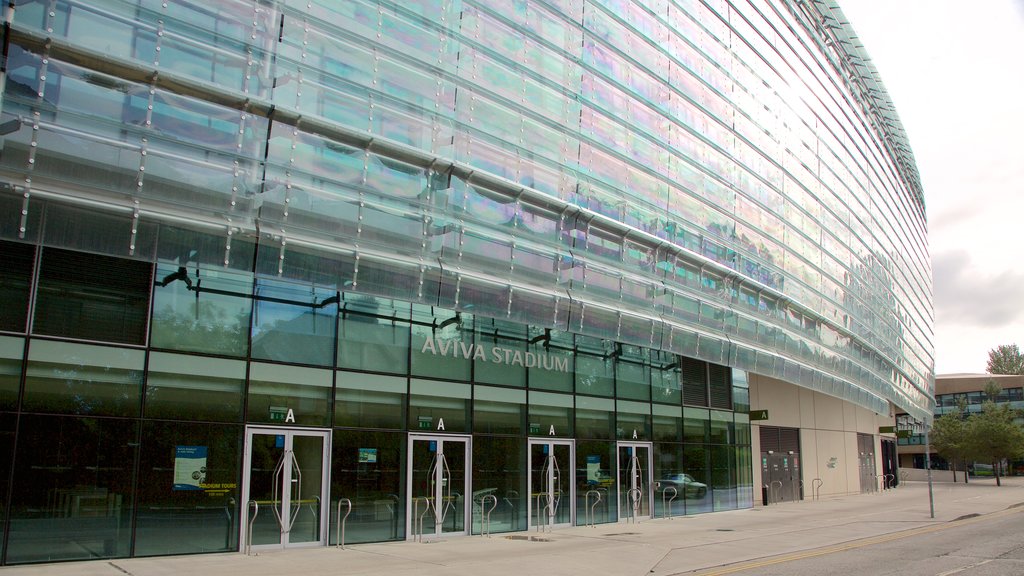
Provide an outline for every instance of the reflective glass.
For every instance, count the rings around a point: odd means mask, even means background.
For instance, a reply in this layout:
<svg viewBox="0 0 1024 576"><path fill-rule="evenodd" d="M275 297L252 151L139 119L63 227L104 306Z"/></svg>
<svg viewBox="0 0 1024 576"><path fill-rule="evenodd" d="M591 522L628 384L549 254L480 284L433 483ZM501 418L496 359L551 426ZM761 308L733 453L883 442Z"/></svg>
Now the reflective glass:
<svg viewBox="0 0 1024 576"><path fill-rule="evenodd" d="M403 433L373 431L335 430L333 436L331 463L330 526L337 526L338 500L347 498L353 504L346 522L345 543L372 542L405 538L405 516L407 512L402 495L405 481L402 473L406 460L407 435ZM336 530L329 530L330 544L337 544ZM343 502L340 514L345 515L349 510Z"/></svg>
<svg viewBox="0 0 1024 576"><path fill-rule="evenodd" d="M251 354L254 359L324 366L332 366L335 354L335 328L339 293L330 289L318 289L314 286L294 284L258 277L255 292L256 296L252 332Z"/></svg>
<svg viewBox="0 0 1024 576"><path fill-rule="evenodd" d="M408 424L410 430L426 432L469 432L469 407L472 387L467 384L428 380L412 379L410 385L409 415Z"/></svg>
<svg viewBox="0 0 1024 576"><path fill-rule="evenodd" d="M406 426L405 412L407 385L407 378L338 371L335 395L335 426L366 428L402 429Z"/></svg>
<svg viewBox="0 0 1024 576"><path fill-rule="evenodd" d="M157 280L155 284L151 343L153 347L196 352L240 356L246 355L252 305L252 275L214 267L196 266L185 267L169 263L160 263L157 268Z"/></svg>
<svg viewBox="0 0 1024 576"><path fill-rule="evenodd" d="M238 544L240 494L237 483L241 460L242 439L240 426L230 425L148 421L143 423L137 496L135 539L135 556L180 554L236 550Z"/></svg>
<svg viewBox="0 0 1024 576"><path fill-rule="evenodd" d="M149 304L149 286L152 270L148 263L52 248L46 248L43 253L40 267L38 292L36 298L33 332L39 334L131 344L143 344Z"/></svg>
<svg viewBox="0 0 1024 576"><path fill-rule="evenodd" d="M575 434L577 438L608 439L615 438L615 408L613 400L608 399L577 396L576 401L575 426Z"/></svg>
<svg viewBox="0 0 1024 576"><path fill-rule="evenodd" d="M123 557L128 556L132 508L131 489L138 443L138 425L131 420L61 416L22 415L19 424L15 459L19 464L13 475L7 560L8 564Z"/></svg>
<svg viewBox="0 0 1024 576"><path fill-rule="evenodd" d="M330 405L333 382L331 371L293 366L276 365L252 362L250 366L247 410L249 422L285 425L326 426L330 424Z"/></svg>
<svg viewBox="0 0 1024 576"><path fill-rule="evenodd" d="M710 446L703 444L683 444L683 471L695 481L705 486L705 497L687 500L685 504L686 514L691 514L714 511L714 505L713 492L710 473Z"/></svg>
<svg viewBox="0 0 1024 576"><path fill-rule="evenodd" d="M530 436L562 437L573 437L573 397L569 395L530 391L529 423L528 432Z"/></svg>
<svg viewBox="0 0 1024 576"><path fill-rule="evenodd" d="M472 316L426 307L414 306L413 312L412 341L412 375L469 381L474 350L473 345Z"/></svg>
<svg viewBox="0 0 1024 576"><path fill-rule="evenodd" d="M524 423L526 416L526 392L521 390L497 388L477 385L473 390L473 432L479 434L511 434L522 435L525 428Z"/></svg>
<svg viewBox="0 0 1024 576"><path fill-rule="evenodd" d="M0 250L4 255L4 272L0 279L0 301L4 302L4 306L0 308L0 330L16 332L24 332L26 328L30 287L34 265L35 249L33 245L4 241L0 241Z"/></svg>
<svg viewBox="0 0 1024 576"><path fill-rule="evenodd" d="M26 375L23 408L28 411L67 413L71 414L117 416L139 416L145 354L142 350L95 346L42 340L34 340L30 346Z"/></svg>
<svg viewBox="0 0 1024 576"><path fill-rule="evenodd" d="M589 521L596 523L614 522L618 520L618 511L616 503L616 442L589 440L577 440L576 445L576 467L577 525L584 525Z"/></svg>
<svg viewBox="0 0 1024 576"><path fill-rule="evenodd" d="M484 515L481 511L489 512L489 531L493 533L517 531L525 529L529 497L526 486L525 455L526 443L520 438L473 435L473 474L472 478L473 492L473 534L481 534L481 521Z"/></svg>
<svg viewBox="0 0 1024 576"><path fill-rule="evenodd" d="M24 353L25 339L0 336L0 410L13 410L17 407L19 392L21 384L22 364Z"/></svg>
<svg viewBox="0 0 1024 576"><path fill-rule="evenodd" d="M151 351L146 386L145 415L150 418L164 418L186 420L204 420L234 422L241 422L246 373L245 361L163 353Z"/></svg>

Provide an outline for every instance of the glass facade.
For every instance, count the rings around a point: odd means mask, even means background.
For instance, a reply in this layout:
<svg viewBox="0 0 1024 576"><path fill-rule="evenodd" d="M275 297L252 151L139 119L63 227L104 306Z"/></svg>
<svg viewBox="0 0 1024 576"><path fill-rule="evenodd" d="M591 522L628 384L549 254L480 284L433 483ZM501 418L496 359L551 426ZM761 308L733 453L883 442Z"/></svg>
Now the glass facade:
<svg viewBox="0 0 1024 576"><path fill-rule="evenodd" d="M456 533L520 530L539 523L565 524L748 507L753 502L748 373L770 375L888 415L891 403L927 420L933 402L931 281L922 191L902 130L873 70L848 68L854 48L840 12L834 4L658 0L628 2L309 0L28 0L8 9L7 64L0 111L0 444L3 537L0 564L236 550L244 543L286 546L333 542L337 514L347 514L349 542ZM277 514L296 529L282 541L266 523Z"/></svg>

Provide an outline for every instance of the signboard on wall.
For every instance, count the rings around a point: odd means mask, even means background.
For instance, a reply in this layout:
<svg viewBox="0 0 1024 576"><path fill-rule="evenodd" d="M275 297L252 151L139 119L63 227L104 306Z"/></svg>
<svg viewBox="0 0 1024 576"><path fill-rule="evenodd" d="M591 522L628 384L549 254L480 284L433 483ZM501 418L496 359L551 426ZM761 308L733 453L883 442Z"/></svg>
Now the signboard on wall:
<svg viewBox="0 0 1024 576"><path fill-rule="evenodd" d="M173 490L202 490L206 479L207 454L208 446L177 446L176 451L174 469Z"/></svg>

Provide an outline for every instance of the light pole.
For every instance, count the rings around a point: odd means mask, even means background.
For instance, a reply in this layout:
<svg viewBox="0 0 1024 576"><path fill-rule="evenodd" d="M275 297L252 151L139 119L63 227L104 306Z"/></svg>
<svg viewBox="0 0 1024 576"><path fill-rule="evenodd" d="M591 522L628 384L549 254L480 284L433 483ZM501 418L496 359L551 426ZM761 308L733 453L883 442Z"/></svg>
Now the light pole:
<svg viewBox="0 0 1024 576"><path fill-rule="evenodd" d="M935 515L933 493L932 472L930 462L930 451L929 428L926 422L922 422L922 427L924 428L925 450L925 463L927 474L930 511L930 518L934 519Z"/></svg>

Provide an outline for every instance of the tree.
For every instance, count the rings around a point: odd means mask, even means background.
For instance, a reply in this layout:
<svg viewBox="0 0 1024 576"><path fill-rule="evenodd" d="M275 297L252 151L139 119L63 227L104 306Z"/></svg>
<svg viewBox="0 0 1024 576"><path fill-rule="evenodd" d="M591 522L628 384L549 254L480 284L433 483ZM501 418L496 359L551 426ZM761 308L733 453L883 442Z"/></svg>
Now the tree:
<svg viewBox="0 0 1024 576"><path fill-rule="evenodd" d="M949 412L936 418L930 431L930 443L937 453L950 461L956 482L956 465L958 460L964 461L964 481L968 483L967 464L967 459L970 455L967 432L968 427L965 417L967 408L966 399L961 398L956 412Z"/></svg>
<svg viewBox="0 0 1024 576"><path fill-rule="evenodd" d="M1015 343L1010 345L1001 345L989 351L989 357L986 370L989 374L1020 375L1024 374L1024 357Z"/></svg>
<svg viewBox="0 0 1024 576"><path fill-rule="evenodd" d="M966 443L969 453L977 460L992 462L997 484L1001 487L1000 472L1000 462L1004 459L1011 459L1024 455L1024 431L1015 421L1018 412L1010 408L1008 404L997 404L991 401L985 401L981 412L971 415L967 421Z"/></svg>

